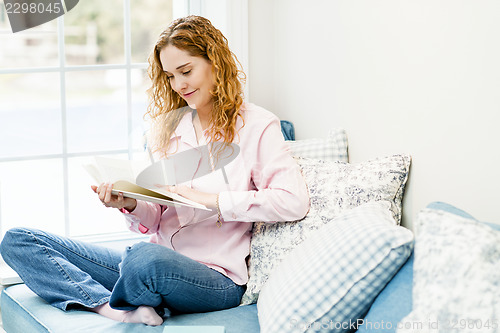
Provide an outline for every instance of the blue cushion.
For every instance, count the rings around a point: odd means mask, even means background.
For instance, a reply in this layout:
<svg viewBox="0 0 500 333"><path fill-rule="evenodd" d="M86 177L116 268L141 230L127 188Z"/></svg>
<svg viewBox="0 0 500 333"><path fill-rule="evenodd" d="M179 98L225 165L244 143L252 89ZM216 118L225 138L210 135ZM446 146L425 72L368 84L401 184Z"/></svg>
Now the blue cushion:
<svg viewBox="0 0 500 333"><path fill-rule="evenodd" d="M500 224L491 223L480 221L479 221L472 216L466 212L458 208L446 203L440 202L433 202L428 205L427 204L427 208L441 210L451 213L480 222L486 225L487 225L495 230L500 230Z"/></svg>
<svg viewBox="0 0 500 333"><path fill-rule="evenodd" d="M1 299L1 308L4 330L10 333L42 332L65 333L69 332L116 333L125 332L129 333L144 332L163 332L164 327L169 325L180 326L225 326L225 333L254 333L260 331L256 305L242 306L226 310L207 313L189 314L170 317L160 326L155 327L138 324L121 323L88 311L72 310L65 312L49 305L30 290L23 283L9 287L2 292Z"/></svg>
<svg viewBox="0 0 500 333"><path fill-rule="evenodd" d="M285 140L295 140L295 132L293 123L289 121L285 120L281 120L280 122L281 126L281 130Z"/></svg>
<svg viewBox="0 0 500 333"><path fill-rule="evenodd" d="M413 253L410 257L390 282L377 297L373 303L368 313L363 320L363 325L359 327L357 332L395 332L398 322L411 312L412 306L413 265L414 257Z"/></svg>
<svg viewBox="0 0 500 333"><path fill-rule="evenodd" d="M428 204L426 208L445 211L462 217L475 220L475 218L466 212L454 206L447 203L441 202L436 202L438 201Z"/></svg>

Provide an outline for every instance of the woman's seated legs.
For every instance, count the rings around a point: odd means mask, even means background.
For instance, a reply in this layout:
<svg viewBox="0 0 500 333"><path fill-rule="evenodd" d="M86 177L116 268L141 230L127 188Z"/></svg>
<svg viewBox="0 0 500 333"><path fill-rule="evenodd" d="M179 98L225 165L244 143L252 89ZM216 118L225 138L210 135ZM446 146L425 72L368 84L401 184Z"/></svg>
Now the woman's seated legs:
<svg viewBox="0 0 500 333"><path fill-rule="evenodd" d="M114 250L74 240L35 229L23 228L13 228L6 233L0 246L1 253L6 263L14 269L29 288L52 305L64 310L71 305L80 305L90 309L108 302L113 287L119 276L119 264L121 260L121 253Z"/></svg>
<svg viewBox="0 0 500 333"><path fill-rule="evenodd" d="M214 311L238 306L245 290L243 286L236 285L233 281L219 272L161 245L150 243L139 243L128 248L120 265L121 273L111 295L110 304L113 308L124 309L132 309L140 305L147 305L153 307L165 307L175 313L188 313Z"/></svg>

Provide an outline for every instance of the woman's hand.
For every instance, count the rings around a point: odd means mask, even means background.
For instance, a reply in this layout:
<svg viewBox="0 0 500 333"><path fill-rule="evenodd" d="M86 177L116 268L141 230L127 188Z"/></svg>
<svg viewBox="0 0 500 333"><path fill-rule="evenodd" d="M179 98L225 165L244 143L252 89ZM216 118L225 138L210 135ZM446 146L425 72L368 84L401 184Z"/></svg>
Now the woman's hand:
<svg viewBox="0 0 500 333"><path fill-rule="evenodd" d="M203 205L210 209L215 209L217 204L217 193L208 193L193 189L184 185L157 185L158 187L163 188L170 192L178 194L183 197Z"/></svg>
<svg viewBox="0 0 500 333"><path fill-rule="evenodd" d="M137 207L137 203L136 199L124 197L121 191L117 196L111 193L114 184L103 183L98 186L93 185L91 186L92 190L97 193L100 199L104 206L109 207L120 209L124 208L130 212L131 212Z"/></svg>

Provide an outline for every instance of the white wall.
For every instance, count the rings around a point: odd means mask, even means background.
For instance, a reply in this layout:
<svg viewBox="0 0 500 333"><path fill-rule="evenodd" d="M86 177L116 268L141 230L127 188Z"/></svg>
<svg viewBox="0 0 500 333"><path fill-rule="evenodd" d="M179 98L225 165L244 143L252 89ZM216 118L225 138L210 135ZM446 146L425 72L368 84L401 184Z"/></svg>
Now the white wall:
<svg viewBox="0 0 500 333"><path fill-rule="evenodd" d="M250 0L249 5L250 100L271 110L281 117L295 122L297 139L325 135L331 127L344 127L348 132L351 162L360 162L374 157L403 152L411 153L413 160L405 200L404 224L411 227L415 214L428 203L435 200L446 201L467 211L479 219L500 223L499 195L500 133L497 129L500 119L500 0L421 0L417 1L399 0L345 0L341 1L323 0Z"/></svg>

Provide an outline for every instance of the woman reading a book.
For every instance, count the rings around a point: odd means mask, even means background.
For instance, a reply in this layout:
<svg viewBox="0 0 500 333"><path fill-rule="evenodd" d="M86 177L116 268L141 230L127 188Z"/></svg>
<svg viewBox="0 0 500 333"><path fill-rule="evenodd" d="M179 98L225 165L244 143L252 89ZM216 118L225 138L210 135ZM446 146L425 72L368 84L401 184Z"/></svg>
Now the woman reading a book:
<svg viewBox="0 0 500 333"><path fill-rule="evenodd" d="M87 308L115 320L160 325L163 321L161 309L167 309L173 313L185 313L213 311L239 306L248 277L246 260L249 254L252 222L293 221L304 217L309 207L308 192L297 164L289 153L280 129L280 121L275 115L258 106L243 101L242 74L224 36L205 17L189 16L174 21L160 36L149 59L149 73L152 80L148 113L153 123L148 144L156 160L171 159L174 163L175 174L189 174L176 180L176 185L164 185L166 189L205 206L207 210L178 206L166 206L113 194L111 183L92 187L105 206L119 209L124 214L131 231L151 235L150 242L142 242L129 247L122 253L79 242L37 230L21 228L12 229L6 234L1 249L6 261L16 270L30 288L51 304L65 310L75 306ZM180 153L191 154L189 159L180 161L177 157ZM201 153L205 148L209 154Z"/></svg>

